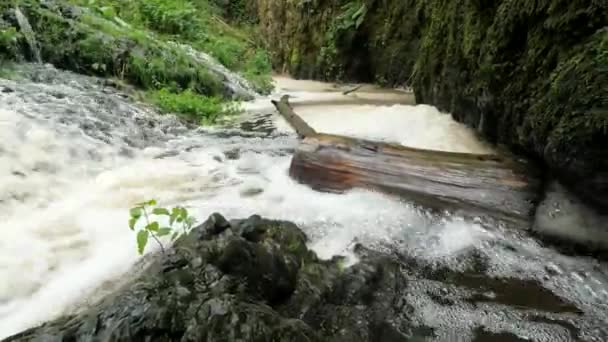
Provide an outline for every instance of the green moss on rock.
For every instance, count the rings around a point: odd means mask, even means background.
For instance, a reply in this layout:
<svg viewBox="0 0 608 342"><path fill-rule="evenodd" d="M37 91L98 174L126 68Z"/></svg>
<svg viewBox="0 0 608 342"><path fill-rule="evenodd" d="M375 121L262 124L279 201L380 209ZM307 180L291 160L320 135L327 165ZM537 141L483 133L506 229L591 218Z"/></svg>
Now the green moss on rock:
<svg viewBox="0 0 608 342"><path fill-rule="evenodd" d="M366 0L318 1L257 0L261 26L267 37L275 65L299 78L352 81L373 81L389 85L405 85L413 87L418 102L434 105L482 133L489 141L507 145L516 151L540 160L565 183L590 203L608 209L608 137L606 122L608 115L606 37L608 22L608 5L603 1L567 0L528 1L524 0L456 0L434 1L412 0L396 1ZM366 6L365 18L361 23L342 30L344 17L353 6Z"/></svg>
<svg viewBox="0 0 608 342"><path fill-rule="evenodd" d="M213 214L207 221L176 241L175 245L164 254L155 255L147 267L122 288L95 305L74 316L63 317L8 338L6 341L88 340L109 339L116 341L306 341L404 341L412 331L409 318L401 313L408 308L402 301L407 292L405 277L398 263L386 257L365 255L359 264L345 270L339 267L340 258L323 262L305 246L306 236L294 223L264 219L256 215L244 220L228 221L218 214Z"/></svg>

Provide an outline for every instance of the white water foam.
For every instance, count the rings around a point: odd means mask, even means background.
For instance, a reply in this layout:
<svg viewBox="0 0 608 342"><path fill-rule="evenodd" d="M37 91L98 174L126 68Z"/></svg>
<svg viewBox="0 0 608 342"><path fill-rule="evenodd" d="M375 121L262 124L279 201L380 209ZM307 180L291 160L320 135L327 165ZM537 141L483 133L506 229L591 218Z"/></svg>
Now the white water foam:
<svg viewBox="0 0 608 342"><path fill-rule="evenodd" d="M364 243L412 241L411 248L431 257L455 253L492 237L480 227L457 219L436 220L420 213L409 205L383 195L359 190L343 195L318 193L289 179L287 172L291 156L265 152L296 145L294 138L224 140L195 133L182 136L146 150L138 151L134 158L121 157L117 147L97 142L78 134L67 136L64 129L49 122L32 119L49 114L30 111L24 115L15 108L0 109L0 190L9 196L0 200L0 229L3 233L0 245L0 338L4 337L70 311L83 302L101 284L121 276L138 260L135 250L134 234L127 228L128 208L141 200L156 198L164 205L186 204L200 221L216 211L233 218L254 214L293 221L301 225L311 237L311 246L323 257L349 253L349 248L356 240ZM431 107L402 105L376 106L326 105L300 108L299 112L319 131L395 141L412 146L466 152L486 152L487 148L476 141L472 132ZM239 159L228 159L222 153L235 147L244 149ZM88 159L83 151L94 147L100 158ZM169 150L181 151L178 155L162 158L154 157ZM274 122L281 132L291 131L278 117ZM322 94L312 92L307 95L313 99ZM256 196L249 190L263 190ZM155 251L153 243L147 252ZM260 101L249 106L262 106Z"/></svg>

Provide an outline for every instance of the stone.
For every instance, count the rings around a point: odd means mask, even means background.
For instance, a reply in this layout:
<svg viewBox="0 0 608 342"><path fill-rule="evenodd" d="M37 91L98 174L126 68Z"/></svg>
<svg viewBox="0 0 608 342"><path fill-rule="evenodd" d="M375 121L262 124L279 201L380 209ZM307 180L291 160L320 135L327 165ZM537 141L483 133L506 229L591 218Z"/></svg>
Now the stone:
<svg viewBox="0 0 608 342"><path fill-rule="evenodd" d="M113 341L303 341L400 341L411 335L410 323L402 299L407 287L403 274L395 262L372 253L362 257L362 263L344 270L341 257L323 262L305 246L306 236L294 223L265 219L257 215L245 219L229 221L215 212L204 223L176 241L173 247L152 256L145 269L112 294L76 315L62 317L10 337L6 341L31 341L88 340L109 339Z"/></svg>

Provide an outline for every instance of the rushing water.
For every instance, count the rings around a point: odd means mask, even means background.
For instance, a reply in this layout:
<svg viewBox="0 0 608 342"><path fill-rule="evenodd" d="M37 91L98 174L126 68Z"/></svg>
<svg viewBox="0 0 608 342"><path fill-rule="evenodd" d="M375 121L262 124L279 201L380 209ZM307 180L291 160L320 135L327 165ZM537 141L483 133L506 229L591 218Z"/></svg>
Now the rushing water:
<svg viewBox="0 0 608 342"><path fill-rule="evenodd" d="M135 104L99 80L39 66L30 68L26 79L18 81L0 80L0 294L0 338L81 307L108 285L122 279L138 259L133 233L127 227L129 205L154 197L164 205L187 205L200 221L216 210L231 218L254 214L290 220L300 224L311 238L311 246L323 257L348 253L355 241L431 267L442 265L451 271L412 279L412 302L420 324L438 329L440 336L471 336L473 329L486 329L477 336L503 331L541 341L580 339L598 342L605 339L608 316L607 266L591 258L566 256L542 246L523 232L506 231L497 227L491 229L453 217L434 217L394 198L360 190L341 195L319 193L292 181L286 174L297 139L285 122L276 115L267 97L245 104L246 112L222 127L189 129L170 116L160 116L142 104ZM429 106L413 106L411 95L398 91L382 91L369 86L346 96L327 84L277 78L280 94L289 93L296 110L318 131L392 141L412 146L459 152L491 152L491 148L479 142L471 131ZM484 265L479 274L457 273L471 257ZM439 297L457 304L449 305L435 299ZM481 290L481 297L469 293Z"/></svg>

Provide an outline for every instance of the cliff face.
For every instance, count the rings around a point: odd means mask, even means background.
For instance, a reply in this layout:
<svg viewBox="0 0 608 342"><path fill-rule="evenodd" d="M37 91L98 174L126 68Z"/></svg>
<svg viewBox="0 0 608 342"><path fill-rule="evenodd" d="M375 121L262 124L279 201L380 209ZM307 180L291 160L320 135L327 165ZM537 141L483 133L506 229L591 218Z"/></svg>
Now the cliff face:
<svg viewBox="0 0 608 342"><path fill-rule="evenodd" d="M321 1L257 0L260 23L273 54L275 66L297 77L327 80L370 81L392 85L405 84L414 88L418 102L431 104L451 113L454 118L475 128L489 140L543 161L552 172L590 203L608 209L608 2L601 0L440 0L434 1L414 0L392 1L387 0Z"/></svg>

